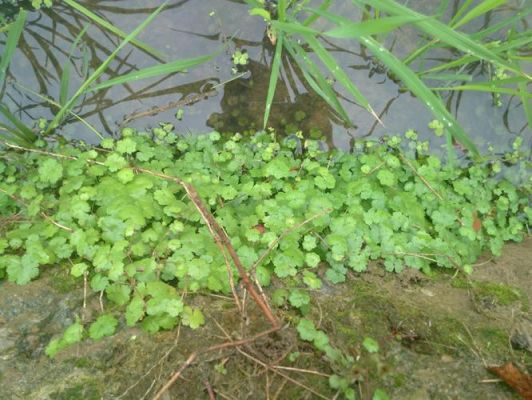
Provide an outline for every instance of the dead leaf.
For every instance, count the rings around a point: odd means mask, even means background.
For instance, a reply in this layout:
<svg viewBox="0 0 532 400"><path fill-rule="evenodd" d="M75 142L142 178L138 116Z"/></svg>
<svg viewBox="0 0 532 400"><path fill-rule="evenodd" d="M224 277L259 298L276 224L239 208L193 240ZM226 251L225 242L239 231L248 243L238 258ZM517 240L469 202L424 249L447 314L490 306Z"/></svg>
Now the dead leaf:
<svg viewBox="0 0 532 400"><path fill-rule="evenodd" d="M261 235L265 233L266 229L264 225L262 224L258 224L253 227L261 234Z"/></svg>
<svg viewBox="0 0 532 400"><path fill-rule="evenodd" d="M528 400L532 400L532 376L528 374L522 372L510 362L497 367L488 367L487 370L499 376L504 382L515 390L523 399Z"/></svg>
<svg viewBox="0 0 532 400"><path fill-rule="evenodd" d="M478 232L482 227L482 222L478 217L476 212L473 212L473 222L472 227L475 232Z"/></svg>

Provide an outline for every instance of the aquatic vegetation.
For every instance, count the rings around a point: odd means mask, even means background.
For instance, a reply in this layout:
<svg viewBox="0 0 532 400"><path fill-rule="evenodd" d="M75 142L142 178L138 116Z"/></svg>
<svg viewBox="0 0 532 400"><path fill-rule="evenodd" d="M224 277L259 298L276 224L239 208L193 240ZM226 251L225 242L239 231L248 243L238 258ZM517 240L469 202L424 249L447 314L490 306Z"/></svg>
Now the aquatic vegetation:
<svg viewBox="0 0 532 400"><path fill-rule="evenodd" d="M89 74L88 65L83 68L86 72L84 79L73 95L69 96L70 88L71 55L84 39L88 26L81 29L72 44L68 61L61 71L59 100L55 101L21 84L14 82L19 88L40 98L45 102L57 108L51 121L39 131L44 135L49 135L64 122L65 116L70 115L84 123L100 139L104 139L101 134L80 116L75 113L74 109L82 99L92 92L98 91L116 85L157 76L162 76L185 70L206 62L215 56L215 54L206 55L189 59L171 61L140 69L104 81L97 82L104 72L108 72L109 64L118 57L118 53L130 42L158 59L165 57L159 52L134 38L165 8L166 2L156 9L134 30L130 33L126 34L75 1L66 0L65 4L83 15L96 24L118 36L123 38L119 45L103 60L93 72ZM4 88L4 78L10 61L21 36L26 18L26 11L21 9L15 23L10 26L6 45L0 66L0 87ZM11 121L14 126L1 125L0 135L29 147L37 135L14 116L6 107L2 106L1 112ZM35 69L41 69L39 65Z"/></svg>
<svg viewBox="0 0 532 400"><path fill-rule="evenodd" d="M401 80L404 86L420 99L435 118L443 123L448 136L448 151L452 152L451 138L457 141L474 154L479 153L468 135L458 123L437 94L440 90L471 90L488 91L494 94L505 93L520 96L529 126L532 126L532 113L529 105L530 93L526 90L531 81L531 76L521 69L519 62L529 58L519 53L531 39L526 33L512 33L506 45L501 45L500 41L485 41L490 34L514 22L516 16L523 17L532 11L530 7L503 21L495 29L489 28L472 35L461 33L458 28L502 5L497 1L484 1L473 7L469 1L463 4L448 24L442 22L436 17L421 14L392 0L367 0L353 1L353 6L361 9L363 20L358 22L327 11L331 5L331 1L323 1L321 7L314 9L306 6L308 1L282 1L276 2L275 12L271 12L272 2L256 0L245 0L252 8L250 13L264 18L269 24L269 35L276 46L263 124L266 126L279 72L282 51L288 52L302 70L309 85L333 107L339 115L348 120L347 116L339 102L329 80L324 77L319 67L311 56L315 56L325 67L330 76L350 94L354 100L378 119L377 115L360 89L356 87L320 39L353 39L369 50L373 56L388 69L390 74ZM382 36L405 25L413 26L432 38L428 43L402 60L396 56L384 46ZM463 55L456 60L419 71L411 68L412 62L434 47L454 49ZM453 84L453 81L471 81L472 76L463 73L469 65L484 61L500 72L487 82L476 82L468 84ZM311 27L320 17L334 24L334 28L322 31ZM430 88L425 79L440 79L450 82L449 86ZM506 87L512 84L516 89ZM300 18L301 13L308 17Z"/></svg>
<svg viewBox="0 0 532 400"><path fill-rule="evenodd" d="M470 273L478 254L487 249L497 256L504 241L522 239L530 222L530 182L519 188L495 175L489 162L472 162L461 170L441 163L437 157L427 155L416 139L403 144L400 136L389 137L383 144L372 142L358 143L353 154L320 151L319 142L293 137L277 141L272 134L259 134L246 141L239 134L223 141L218 133L197 137L178 137L168 125L148 135L125 129L121 140L103 139L100 148L68 145L45 147L41 142L35 150L6 145L0 163L0 208L7 221L0 242L0 276L20 285L38 277L41 268L50 265L69 265L71 276L85 278L93 291L105 293L108 302L124 310L127 325L138 324L150 332L174 327L179 320L193 328L202 324L203 315L182 302L180 290L230 292L226 261L193 204L185 199L182 188L171 180L172 175L190 182L230 237L242 265L265 286L275 279L299 280L309 290L320 288L323 278L332 283L343 282L348 271L362 272L375 261L388 271L400 271L408 267L428 272L437 266ZM118 315L109 312L88 331L90 337L97 338L114 332ZM296 287L277 298L276 303L288 300L292 306L303 310L311 301L306 291ZM53 344L57 350L72 341L66 337Z"/></svg>

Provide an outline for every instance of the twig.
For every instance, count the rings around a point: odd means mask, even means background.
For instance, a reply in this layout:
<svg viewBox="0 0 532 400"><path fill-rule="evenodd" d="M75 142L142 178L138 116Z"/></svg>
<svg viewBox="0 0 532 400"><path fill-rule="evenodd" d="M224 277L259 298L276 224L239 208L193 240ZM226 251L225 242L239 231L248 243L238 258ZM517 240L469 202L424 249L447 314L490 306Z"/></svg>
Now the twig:
<svg viewBox="0 0 532 400"><path fill-rule="evenodd" d="M324 399L329 400L328 398L322 395L313 389L301 383L287 375L277 370L275 366L272 366L256 358L237 347L236 350L243 355L258 364L262 366L264 369L269 370L281 376L287 380L305 389L319 397ZM216 324L219 328L224 334L227 338L231 338L228 333L216 320L214 320Z"/></svg>
<svg viewBox="0 0 532 400"><path fill-rule="evenodd" d="M195 351L191 353L183 365L178 369L161 389L157 393L152 400L159 400L162 396L180 377L183 371L195 361L199 355L210 352L224 349L233 347L237 347L243 345L248 344L260 338L268 335L280 329L280 326L267 330L249 338L233 341L224 342L207 348L202 350Z"/></svg>
<svg viewBox="0 0 532 400"><path fill-rule="evenodd" d="M329 378L330 374L323 373L319 371L310 370L306 369L294 368L296 367L290 367L278 365L273 365L275 366L271 366L272 368L298 372L309 374L312 374L320 376Z"/></svg>
<svg viewBox="0 0 532 400"><path fill-rule="evenodd" d="M331 212L333 209L326 209L321 212L312 216L301 222L287 229L278 236L262 254L259 258L254 264L251 269L251 271L254 271L279 243L284 237L315 219L320 217Z"/></svg>
<svg viewBox="0 0 532 400"><path fill-rule="evenodd" d="M407 159L401 154L399 154L399 156L407 165L414 173L427 187L440 201L444 201L443 197L437 192L423 176L419 174L415 168L408 159Z"/></svg>
<svg viewBox="0 0 532 400"><path fill-rule="evenodd" d="M263 367L268 369L284 378L294 384L301 387L306 390L313 394L322 399L329 400L329 398L323 395L312 388L304 384L277 370L276 368L269 365L238 348L236 350L243 355Z"/></svg>
<svg viewBox="0 0 532 400"><path fill-rule="evenodd" d="M233 261L246 288L265 316L274 328L279 328L280 324L278 320L273 314L267 302L257 292L231 243L230 239L215 219L212 214L208 211L195 188L189 183L179 178L162 173L155 172L144 168L134 168L136 171L155 176L172 181L183 187L189 198L193 203L203 219L215 241L225 248Z"/></svg>
<svg viewBox="0 0 532 400"><path fill-rule="evenodd" d="M204 383L205 386L209 397L209 400L216 400L216 395L211 386L208 380L205 380Z"/></svg>
<svg viewBox="0 0 532 400"><path fill-rule="evenodd" d="M74 230L59 223L45 213L41 211L40 214L43 218L47 220L54 225L60 228L69 232L74 232ZM18 203L22 204L23 206L27 208L28 206L24 201L13 195L9 193L5 190L1 188L0 187L0 191L8 196L13 200Z"/></svg>
<svg viewBox="0 0 532 400"><path fill-rule="evenodd" d="M163 363L163 362L177 346L180 336L181 324L179 324L177 330L176 336L172 345L164 355L153 365L134 383L130 386L120 395L116 399L120 399L127 395L128 392L140 383L142 379L149 375L154 368L158 365Z"/></svg>

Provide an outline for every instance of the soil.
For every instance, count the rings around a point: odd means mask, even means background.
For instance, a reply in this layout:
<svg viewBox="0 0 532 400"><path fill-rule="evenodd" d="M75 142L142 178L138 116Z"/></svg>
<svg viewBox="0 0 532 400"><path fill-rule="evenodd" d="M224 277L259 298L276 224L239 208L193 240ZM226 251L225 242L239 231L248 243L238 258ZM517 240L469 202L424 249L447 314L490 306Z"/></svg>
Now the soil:
<svg viewBox="0 0 532 400"><path fill-rule="evenodd" d="M334 373L349 377L358 399L372 399L376 389L381 389L392 399L515 399L520 398L505 384L485 368L511 361L524 372L532 370L532 316L529 302L532 296L532 236L523 242L505 246L502 257L496 260L480 259L471 276L455 275L453 271L435 271L430 277L410 270L397 275L386 273L377 265L366 273L350 276L345 284L324 287L312 293L312 307L305 316L328 334L331 344L356 361L347 369L333 364L310 344L299 339L295 326L299 314L286 306L275 310L286 325L277 332L241 346L200 354L160 399L341 399L342 395L329 387L328 376ZM0 400L151 399L192 354L215 344L253 336L270 328L248 298L244 318L237 310L231 298L204 294L187 295L188 302L201 307L206 315L206 325L195 332L186 327L151 335L140 330L121 326L116 335L96 342L87 340L62 351L52 360L45 355L44 349L51 338L58 336L78 316L89 322L98 315L100 304L99 296L83 298L83 283L67 277L66 272L50 269L39 279L23 287L6 282L0 283ZM361 344L366 336L375 339L379 345L378 353L368 353Z"/></svg>

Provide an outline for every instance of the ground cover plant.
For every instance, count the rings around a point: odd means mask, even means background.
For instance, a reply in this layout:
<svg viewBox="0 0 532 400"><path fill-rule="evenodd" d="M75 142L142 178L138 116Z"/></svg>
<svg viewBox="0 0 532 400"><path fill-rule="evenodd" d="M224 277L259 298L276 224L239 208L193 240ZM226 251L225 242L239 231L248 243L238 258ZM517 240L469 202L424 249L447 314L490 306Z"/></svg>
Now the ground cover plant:
<svg viewBox="0 0 532 400"><path fill-rule="evenodd" d="M270 41L276 45L264 117L266 127L285 52L298 64L308 84L342 117L346 117L333 81L343 86L360 105L375 114L362 93L349 79L320 40L324 38L354 39L366 47L438 118L429 126L440 136L446 133L446 148L453 153L453 140L459 141L476 159L441 161L413 131L375 141L355 142L352 152L326 151L321 142L306 139L299 133L283 139L270 130L221 137L217 131L201 137L178 136L166 122L146 133L127 128L114 140L91 128L101 141L98 146L52 140L69 117L81 119L74 110L89 93L142 78L168 74L201 64L216 55L163 63L101 82L103 73L126 45L133 44L153 55L155 50L134 38L165 8L162 4L130 34L119 31L76 1L68 0L63 3L122 38L118 45L71 95L69 68L62 69L59 100L44 99L58 109L52 121L41 121L37 130L24 125L6 106L0 104L0 112L9 122L0 126L5 139L0 146L0 279L23 285L38 277L43 269L60 267L101 300L101 313L94 318L79 318L47 346L46 352L51 358L70 345L88 338L97 340L114 334L127 324L153 333L183 325L196 329L206 322L202 310L185 301L186 293L232 293L238 306L238 286L243 285L273 327L261 336L281 327L273 305L298 310L292 322L302 340L310 343L330 361L333 371L328 384L349 399L356 397L351 385L354 357L338 352L325 332L310 319L313 293L326 285L344 282L349 273L361 273L374 264L392 273L413 269L430 275L435 268L467 275L474 269L478 256L487 250L497 257L505 241L519 241L529 233L531 183L521 137L514 140L511 154L480 156L472 142L436 94L441 90L485 90L492 93L519 96L530 122L528 76L519 65L530 57L521 52L531 38L514 32L503 45L487 39L495 30L487 28L473 38L456 30L500 5L499 1L485 1L473 8L468 1L446 26L435 17L418 14L392 1L357 1L352 4L364 10L364 20L358 24L328 12L329 1L314 9L306 8L308 1L251 2L251 13L268 21ZM419 51L400 61L376 39L408 23L434 37ZM23 9L9 22L0 68L0 84L3 88L11 59L23 33L27 14ZM425 79L448 81L451 73L470 83L469 66L482 62L497 70L491 81L429 88ZM455 61L424 69L410 66L427 51L436 46L461 52ZM235 70L248 64L248 53L238 50L231 54ZM378 353L378 344L368 336L361 344L369 354ZM530 12L526 10L500 23L499 30ZM312 27L319 18L335 26L321 31ZM72 48L83 41L89 26L79 31ZM230 340L207 351L247 343ZM376 390L374 398L386 399L386 394ZM33 7L50 6L51 2L35 2ZM511 167L510 180L505 175L507 166ZM192 353L184 368L194 360Z"/></svg>
<svg viewBox="0 0 532 400"><path fill-rule="evenodd" d="M292 278L306 287L290 293L290 304L303 309L309 302L308 290L319 289L323 278L332 283L343 282L347 270L364 271L370 261L379 261L386 270L399 272L405 268L414 268L429 273L432 268L441 267L468 273L483 250L499 255L504 240L520 240L527 232L531 210L528 205L530 182L519 188L504 179L496 179L497 165L473 163L460 169L441 163L437 157L425 154L419 142L413 141L405 149L396 135L383 143L368 142L358 146L354 154L321 151L317 142L294 137L278 141L270 134L258 134L248 141L238 135L223 141L218 133L197 137L179 137L166 126L154 130L155 139L126 128L122 140L105 139L100 148L66 145L25 151L10 144L2 153L1 210L7 225L1 239L0 275L21 285L37 277L41 268L58 263L70 269L72 276L89 278L91 290L104 293L113 305L125 307L127 324L141 323L149 332L174 327L180 317L194 328L201 324L201 311L188 309L180 299L179 290L229 292L235 269L228 278L224 257L195 207L170 177L176 177L190 183L230 238L243 266L265 287L274 279ZM117 322L112 312L99 321L112 333ZM101 337L91 327L92 337Z"/></svg>

